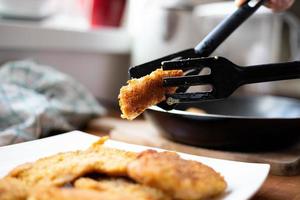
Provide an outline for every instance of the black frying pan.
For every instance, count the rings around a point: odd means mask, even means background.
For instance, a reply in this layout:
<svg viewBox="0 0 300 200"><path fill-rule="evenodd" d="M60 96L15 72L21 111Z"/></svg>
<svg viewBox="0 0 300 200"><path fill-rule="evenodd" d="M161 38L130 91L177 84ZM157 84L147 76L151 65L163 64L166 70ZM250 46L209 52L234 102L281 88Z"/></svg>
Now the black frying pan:
<svg viewBox="0 0 300 200"><path fill-rule="evenodd" d="M271 96L255 96L253 97L232 97L228 99L219 101L196 103L198 104L180 104L175 110L169 111L165 111L155 106L148 109L145 113L146 117L158 127L163 135L168 138L175 141L191 145L218 149L250 151L271 149L284 147L299 141L300 135L300 101L295 99ZM209 114L200 114L184 111L190 107L200 108Z"/></svg>

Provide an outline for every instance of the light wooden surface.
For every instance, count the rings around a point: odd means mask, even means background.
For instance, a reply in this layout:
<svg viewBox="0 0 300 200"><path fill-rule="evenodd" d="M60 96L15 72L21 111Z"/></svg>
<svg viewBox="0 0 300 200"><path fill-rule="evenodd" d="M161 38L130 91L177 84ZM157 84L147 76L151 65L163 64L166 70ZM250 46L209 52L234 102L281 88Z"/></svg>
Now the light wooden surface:
<svg viewBox="0 0 300 200"><path fill-rule="evenodd" d="M300 176L293 176L289 177L281 176L274 176L270 175L265 182L258 192L251 200L300 200Z"/></svg>
<svg viewBox="0 0 300 200"><path fill-rule="evenodd" d="M100 119L97 119L91 122L86 131L98 135L105 135L109 134L112 139L148 146L152 146L189 153L198 155L237 160L256 162L267 162L272 164L272 174L290 174L286 172L290 170L295 171L295 166L299 168L299 160L300 150L291 154L285 154L288 152L280 152L265 154L252 154L230 153L219 151L210 150L188 146L172 142L161 137L153 126L144 120L135 120L131 122L114 118L104 118ZM300 200L300 172L298 176L283 176L269 175L266 181L256 195L250 200Z"/></svg>

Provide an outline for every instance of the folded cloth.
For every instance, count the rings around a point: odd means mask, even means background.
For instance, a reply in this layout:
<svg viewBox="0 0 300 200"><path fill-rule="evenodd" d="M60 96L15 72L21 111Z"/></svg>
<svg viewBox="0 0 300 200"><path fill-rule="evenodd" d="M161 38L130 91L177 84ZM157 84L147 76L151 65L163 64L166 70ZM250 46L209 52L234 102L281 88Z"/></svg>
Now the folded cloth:
<svg viewBox="0 0 300 200"><path fill-rule="evenodd" d="M41 65L29 60L9 62L0 67L0 146L36 139L47 136L54 131L68 131L77 129L93 117L103 115L106 111L89 92L84 87L71 77L47 66Z"/></svg>

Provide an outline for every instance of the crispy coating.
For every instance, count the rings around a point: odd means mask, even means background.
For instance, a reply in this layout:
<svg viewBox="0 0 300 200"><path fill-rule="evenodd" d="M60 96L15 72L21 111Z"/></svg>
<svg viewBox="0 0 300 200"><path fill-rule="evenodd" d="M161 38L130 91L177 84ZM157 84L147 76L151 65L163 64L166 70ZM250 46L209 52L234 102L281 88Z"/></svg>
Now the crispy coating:
<svg viewBox="0 0 300 200"><path fill-rule="evenodd" d="M204 199L218 195L224 192L226 188L226 183L223 177L221 176L211 168L198 162L189 160L185 160L179 157L179 155L173 152L157 152L153 150L149 150L141 153L137 159L129 164L128 169L129 176L136 181L162 190L171 195L177 199Z"/></svg>
<svg viewBox="0 0 300 200"><path fill-rule="evenodd" d="M3 200L25 200L27 197L29 190L25 184L19 180L18 180L14 178L2 178L4 179L0 179L0 199Z"/></svg>
<svg viewBox="0 0 300 200"><path fill-rule="evenodd" d="M75 188L84 189L94 190L99 191L104 191L109 192L114 194L117 193L129 197L129 199L148 200L171 200L171 197L165 194L165 193L158 189L143 185L135 183L129 180L122 178L117 178L101 179L97 181L89 178L79 178L74 184Z"/></svg>
<svg viewBox="0 0 300 200"><path fill-rule="evenodd" d="M133 79L128 81L128 86L123 86L120 90L119 99L119 103L122 113L121 117L127 119L131 120L135 118L142 113L145 109L162 101L165 100L165 94L175 93L176 88L174 87L165 88L162 86L164 77L171 77L182 76L183 72L180 70L173 70L163 71L162 69L158 69L149 75L147 75L138 79Z"/></svg>
<svg viewBox="0 0 300 200"><path fill-rule="evenodd" d="M127 176L127 165L136 158L137 154L132 152L104 147L100 144L104 143L100 141L84 151L77 151L61 153L40 159L33 163L29 163L15 168L8 175L8 177L13 177L23 181L27 186L44 185L48 185L61 186L72 181L81 176L90 173L96 173L105 174L113 176Z"/></svg>
<svg viewBox="0 0 300 200"><path fill-rule="evenodd" d="M203 199L209 198L220 194L224 192L226 188L226 183L223 177L222 177L210 167L195 161L185 160L179 157L179 155L173 152L163 152L159 153L153 150L148 150L139 154L132 152L105 147L101 144L105 143L106 138L102 138L86 150L61 153L40 159L35 162L22 165L15 168L4 178L0 180L0 200L77 200L81 199L98 200L114 200L133 199L142 200ZM95 175L99 178L95 180L89 178L81 178L87 174L91 175ZM74 188L65 188L66 184L70 186L73 184Z"/></svg>
<svg viewBox="0 0 300 200"><path fill-rule="evenodd" d="M49 188L45 187L40 187L32 192L29 197L28 200L118 200L131 199L127 196L122 194L121 192L117 193L105 192L107 191L100 192L93 190L88 190L69 188L62 188L52 187L50 186Z"/></svg>

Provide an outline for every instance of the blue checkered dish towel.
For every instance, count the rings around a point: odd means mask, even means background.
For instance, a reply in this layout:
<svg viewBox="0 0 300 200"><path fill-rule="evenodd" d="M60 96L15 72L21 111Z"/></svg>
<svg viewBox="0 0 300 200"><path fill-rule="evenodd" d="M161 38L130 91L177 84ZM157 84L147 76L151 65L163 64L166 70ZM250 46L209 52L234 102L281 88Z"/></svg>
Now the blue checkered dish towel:
<svg viewBox="0 0 300 200"><path fill-rule="evenodd" d="M85 88L74 79L54 69L47 66L41 65L29 60L9 62L0 67L0 146L32 140L47 136L51 131L56 130L67 131L76 129L93 117L103 115L106 111Z"/></svg>

